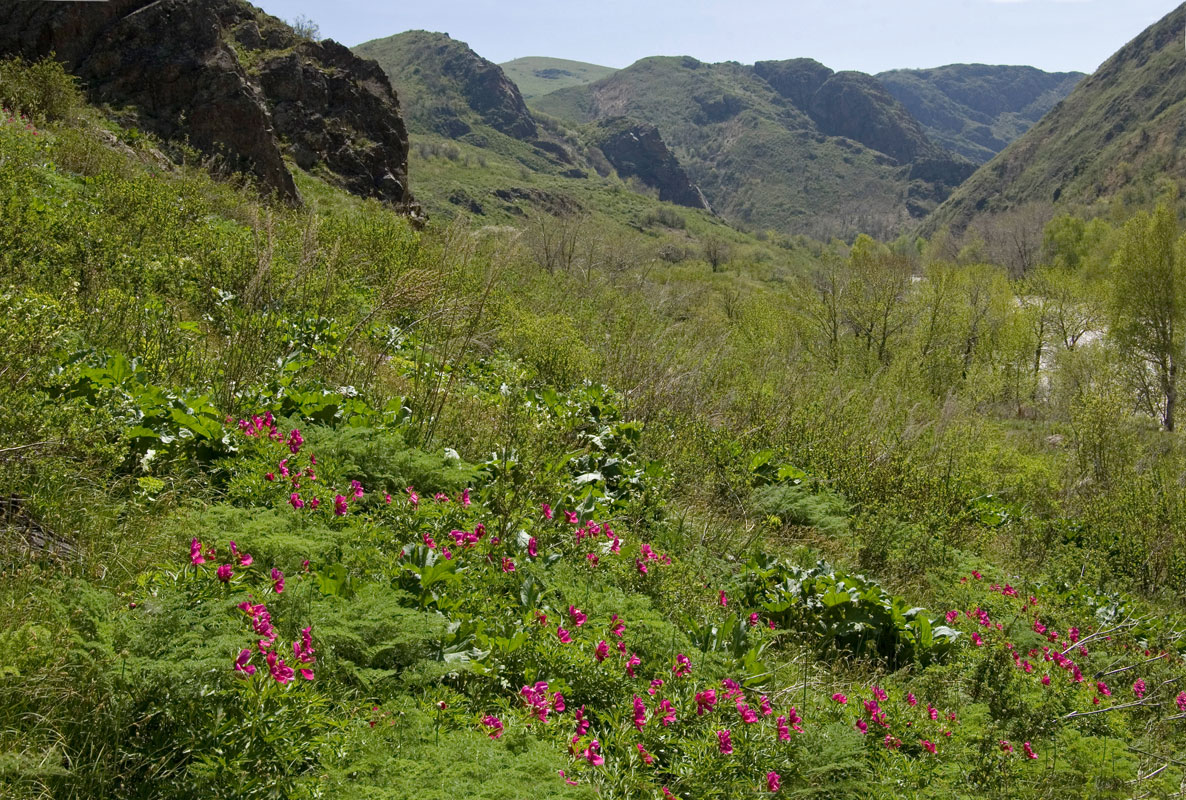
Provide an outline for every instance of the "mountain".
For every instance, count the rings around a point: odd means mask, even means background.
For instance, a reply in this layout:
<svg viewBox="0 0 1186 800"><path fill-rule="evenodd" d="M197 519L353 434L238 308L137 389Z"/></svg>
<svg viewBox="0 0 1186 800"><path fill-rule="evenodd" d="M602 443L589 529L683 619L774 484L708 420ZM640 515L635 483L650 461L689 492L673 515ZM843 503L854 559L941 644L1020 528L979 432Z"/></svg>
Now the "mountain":
<svg viewBox="0 0 1186 800"><path fill-rule="evenodd" d="M524 57L507 62L500 65L508 77L515 82L526 101L559 89L586 84L607 77L615 72L614 68L570 60L544 57Z"/></svg>
<svg viewBox="0 0 1186 800"><path fill-rule="evenodd" d="M191 145L223 166L223 171L249 173L263 189L296 204L301 200L285 157L307 170L315 170L351 192L406 206L412 202L407 173L408 141L398 99L382 71L332 40L314 42L296 34L289 26L241 0L210 0L198 4L181 0L111 0L105 3L13 3L0 8L0 53L35 58L54 53L78 77L93 101L118 110L122 121L152 132L164 140Z"/></svg>
<svg viewBox="0 0 1186 800"><path fill-rule="evenodd" d="M889 236L936 206L973 169L971 164L935 146L911 115L870 76L835 72L806 59L747 66L735 63L708 64L689 57L646 58L597 82L555 91L532 100L532 108L574 124L584 125L624 116L653 124L716 211L747 225L826 238L865 230Z"/></svg>
<svg viewBox="0 0 1186 800"><path fill-rule="evenodd" d="M1122 48L1035 125L971 177L925 222L924 233L946 225L959 230L979 214L1004 211L1031 203L1084 206L1119 196L1132 202L1148 198L1160 180L1186 180L1186 161L1181 155L1186 146L1186 57L1182 45L1182 32L1186 24L1186 4L1181 5Z"/></svg>
<svg viewBox="0 0 1186 800"><path fill-rule="evenodd" d="M600 121L593 129L591 139L622 178L638 178L645 185L656 189L660 200L688 207L708 209L708 203L699 189L692 183L683 167L666 146L654 125L624 117Z"/></svg>
<svg viewBox="0 0 1186 800"><path fill-rule="evenodd" d="M446 34L423 31L410 31L357 45L353 50L358 56L376 61L400 91L412 126L424 130L430 130L452 138L463 136L475 125L484 125L513 138L530 141L538 136L537 127L517 87L497 65L479 56L464 43L451 38Z"/></svg>
<svg viewBox="0 0 1186 800"><path fill-rule="evenodd" d="M997 66L978 64L954 64L931 69L897 70L880 73L875 77L921 124L929 137L938 144L979 164L989 160L1027 130L1069 93L1085 75L1077 72L1048 73L1029 66Z"/></svg>

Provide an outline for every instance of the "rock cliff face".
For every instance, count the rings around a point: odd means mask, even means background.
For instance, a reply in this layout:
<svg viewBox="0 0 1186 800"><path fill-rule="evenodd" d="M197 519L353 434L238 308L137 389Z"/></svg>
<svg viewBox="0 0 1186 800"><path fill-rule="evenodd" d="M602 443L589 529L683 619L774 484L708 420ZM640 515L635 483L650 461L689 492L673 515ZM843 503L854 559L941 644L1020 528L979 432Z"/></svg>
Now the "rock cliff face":
<svg viewBox="0 0 1186 800"><path fill-rule="evenodd" d="M409 31L404 33L367 42L354 47L354 52L378 63L399 89L416 130L432 131L451 138L459 138L470 132L471 125L482 124L508 136L524 141L534 141L540 133L517 87L497 65L479 56L464 43L453 39L446 34L423 31Z"/></svg>
<svg viewBox="0 0 1186 800"><path fill-rule="evenodd" d="M701 192L691 181L681 165L665 144L656 126L627 118L615 118L598 123L593 139L621 177L636 177L648 186L657 189L661 200L693 208L709 209L709 205Z"/></svg>
<svg viewBox="0 0 1186 800"><path fill-rule="evenodd" d="M12 3L0 9L0 52L35 58L53 53L80 77L92 100L133 114L138 125L168 140L184 141L213 158L224 171L252 175L263 189L295 204L301 198L283 158L286 146L303 169L318 168L349 191L403 206L413 204L407 177L408 141L397 98L382 70L333 41L313 42L296 35L288 26L240 0L111 0L105 3Z"/></svg>

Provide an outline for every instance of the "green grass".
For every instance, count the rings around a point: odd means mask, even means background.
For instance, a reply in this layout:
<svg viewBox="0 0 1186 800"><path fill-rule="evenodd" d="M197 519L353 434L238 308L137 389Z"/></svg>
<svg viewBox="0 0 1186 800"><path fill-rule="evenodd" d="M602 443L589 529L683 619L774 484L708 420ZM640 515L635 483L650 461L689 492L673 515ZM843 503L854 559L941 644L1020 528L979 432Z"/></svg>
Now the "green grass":
<svg viewBox="0 0 1186 800"><path fill-rule="evenodd" d="M500 65L509 78L515 82L526 100L543 95L555 90L590 83L613 74L617 69L588 63L564 59L545 57L522 57Z"/></svg>

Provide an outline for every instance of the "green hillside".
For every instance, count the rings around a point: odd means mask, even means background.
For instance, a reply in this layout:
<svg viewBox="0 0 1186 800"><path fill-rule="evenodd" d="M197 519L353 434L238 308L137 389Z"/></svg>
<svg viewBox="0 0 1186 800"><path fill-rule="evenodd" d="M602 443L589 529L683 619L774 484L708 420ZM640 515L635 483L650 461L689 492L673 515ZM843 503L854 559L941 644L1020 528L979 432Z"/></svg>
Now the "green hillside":
<svg viewBox="0 0 1186 800"><path fill-rule="evenodd" d="M593 82L613 74L617 69L588 63L557 58L541 57L522 57L500 65L509 78L516 83L525 99L529 100L556 90Z"/></svg>
<svg viewBox="0 0 1186 800"><path fill-rule="evenodd" d="M927 141L917 128L886 128L887 139L879 145L903 156L912 152L923 157L915 164L857 142L864 114L846 117L840 110L861 103L900 120L902 113L886 106L895 102L870 91L868 86L843 74L833 80L829 69L816 90L834 99L802 109L747 65L707 64L688 57L649 57L596 83L560 90L532 100L532 108L575 124L619 116L635 117L655 125L716 211L744 225L821 237L850 236L863 229L885 235L901 229L943 200L962 168ZM814 118L847 127L844 135L829 135ZM949 166L929 169L937 158Z"/></svg>
<svg viewBox="0 0 1186 800"><path fill-rule="evenodd" d="M1004 211L1028 204L1085 207L1117 199L1127 204L1147 202L1169 184L1181 184L1186 177L1186 162L1181 157L1186 141L1186 62L1180 37L1186 22L1186 5L1182 5L1134 39L1077 86L1066 99L959 188L928 220L925 229L932 232L945 224L961 230L979 215Z"/></svg>
<svg viewBox="0 0 1186 800"><path fill-rule="evenodd" d="M1049 73L1027 66L994 66L979 64L954 64L932 69L896 70L880 73L876 77L909 111L924 127L927 133L935 142L980 164L989 160L1027 130L1068 94L1083 77L1082 73Z"/></svg>

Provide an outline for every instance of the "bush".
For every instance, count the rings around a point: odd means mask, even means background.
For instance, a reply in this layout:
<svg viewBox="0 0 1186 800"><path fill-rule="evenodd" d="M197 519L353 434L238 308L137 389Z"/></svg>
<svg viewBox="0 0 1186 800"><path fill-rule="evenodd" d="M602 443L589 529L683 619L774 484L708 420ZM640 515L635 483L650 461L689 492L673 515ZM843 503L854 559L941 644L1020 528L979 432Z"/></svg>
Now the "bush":
<svg viewBox="0 0 1186 800"><path fill-rule="evenodd" d="M52 121L69 119L82 108L82 101L74 77L66 72L62 64L50 57L30 64L19 58L0 60L0 105L15 114L21 114L38 122Z"/></svg>

